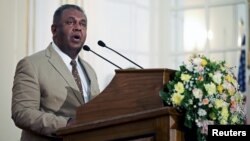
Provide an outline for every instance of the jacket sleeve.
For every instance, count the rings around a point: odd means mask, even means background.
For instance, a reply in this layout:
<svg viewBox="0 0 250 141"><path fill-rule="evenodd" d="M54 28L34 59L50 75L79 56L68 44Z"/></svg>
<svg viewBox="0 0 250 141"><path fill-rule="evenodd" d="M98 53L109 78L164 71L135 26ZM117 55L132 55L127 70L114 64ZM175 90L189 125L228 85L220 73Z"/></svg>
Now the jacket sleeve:
<svg viewBox="0 0 250 141"><path fill-rule="evenodd" d="M37 72L35 68L30 61L26 58L22 59L17 65L13 84L12 93L12 108L11 106L12 114L12 118L16 126L22 129L34 132L40 134L48 136L54 136L56 131L57 130L62 127L65 127L69 118L69 117L56 116L55 114L51 113L43 112L40 107L40 102L41 96L38 78L37 77Z"/></svg>

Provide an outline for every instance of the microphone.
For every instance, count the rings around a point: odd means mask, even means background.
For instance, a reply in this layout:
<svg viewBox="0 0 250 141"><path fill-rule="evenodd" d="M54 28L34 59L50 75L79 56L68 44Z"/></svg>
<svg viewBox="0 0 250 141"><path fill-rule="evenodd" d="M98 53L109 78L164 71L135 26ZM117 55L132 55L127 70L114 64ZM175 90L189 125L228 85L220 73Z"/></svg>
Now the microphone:
<svg viewBox="0 0 250 141"><path fill-rule="evenodd" d="M106 45L103 41L99 40L98 43L99 46L108 48L110 50L116 53L124 58L135 65L142 69L144 68L134 62L123 55L118 52L107 46Z"/></svg>
<svg viewBox="0 0 250 141"><path fill-rule="evenodd" d="M87 51L91 51L92 52L103 59L115 66L120 69L122 69L122 68L112 62L108 60L102 56L91 50L89 46L85 45L83 46L83 50Z"/></svg>

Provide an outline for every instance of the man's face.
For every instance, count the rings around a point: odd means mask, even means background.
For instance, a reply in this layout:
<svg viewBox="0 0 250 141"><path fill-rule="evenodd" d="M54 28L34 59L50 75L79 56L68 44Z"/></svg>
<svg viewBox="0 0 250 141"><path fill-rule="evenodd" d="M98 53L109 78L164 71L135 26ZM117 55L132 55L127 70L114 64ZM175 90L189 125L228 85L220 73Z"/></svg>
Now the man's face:
<svg viewBox="0 0 250 141"><path fill-rule="evenodd" d="M86 39L87 21L86 17L85 16L82 12L75 9L68 9L64 10L61 16L61 21L59 21L59 24L55 25L53 25L52 29L53 37L55 42L61 50L66 51L75 50L79 50L83 45Z"/></svg>

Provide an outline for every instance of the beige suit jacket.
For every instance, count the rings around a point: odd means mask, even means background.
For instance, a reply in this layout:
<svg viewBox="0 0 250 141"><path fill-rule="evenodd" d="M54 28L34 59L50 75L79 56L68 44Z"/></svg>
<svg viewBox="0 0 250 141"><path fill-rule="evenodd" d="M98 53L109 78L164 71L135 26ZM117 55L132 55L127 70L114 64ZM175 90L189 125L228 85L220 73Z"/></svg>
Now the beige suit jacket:
<svg viewBox="0 0 250 141"><path fill-rule="evenodd" d="M83 96L81 95L72 75L63 61L56 51L50 45L47 49L30 56L26 57L20 61L17 65L12 91L12 118L16 126L23 130L22 134L21 141L49 141L62 140L55 137L55 132L60 128L66 126L68 119L75 116L75 109L83 104ZM90 83L91 99L99 93L99 89L96 74L89 64L80 59L82 65L87 74Z"/></svg>

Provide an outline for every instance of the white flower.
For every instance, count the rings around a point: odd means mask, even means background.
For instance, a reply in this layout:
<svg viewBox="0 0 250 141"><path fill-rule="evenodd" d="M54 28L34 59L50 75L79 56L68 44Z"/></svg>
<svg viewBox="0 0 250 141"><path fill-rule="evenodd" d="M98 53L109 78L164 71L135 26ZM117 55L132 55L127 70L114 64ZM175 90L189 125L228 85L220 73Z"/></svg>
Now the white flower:
<svg viewBox="0 0 250 141"><path fill-rule="evenodd" d="M186 64L185 65L188 71L189 70L191 73L193 70L193 66L191 62L189 61L184 63Z"/></svg>
<svg viewBox="0 0 250 141"><path fill-rule="evenodd" d="M207 112L203 109L199 108L198 111L198 115L201 116L206 116L207 114Z"/></svg>
<svg viewBox="0 0 250 141"><path fill-rule="evenodd" d="M204 72L204 67L202 66L197 66L195 67L194 68L194 72L196 72L200 74L203 74Z"/></svg>
<svg viewBox="0 0 250 141"><path fill-rule="evenodd" d="M226 100L228 96L228 94L227 96L224 92L221 96L222 99L226 101Z"/></svg>
<svg viewBox="0 0 250 141"><path fill-rule="evenodd" d="M217 84L221 84L222 80L222 78L221 80L222 76L221 72L218 71L216 72L215 73L212 77L213 81Z"/></svg>
<svg viewBox="0 0 250 141"><path fill-rule="evenodd" d="M194 88L192 92L193 92L194 97L198 99L201 99L203 95L203 93L201 89Z"/></svg>
<svg viewBox="0 0 250 141"><path fill-rule="evenodd" d="M200 58L194 58L193 61L194 65L198 66L202 65L201 64L202 59Z"/></svg>
<svg viewBox="0 0 250 141"><path fill-rule="evenodd" d="M208 120L198 120L196 123L198 127L201 127L201 133L208 135L208 125L213 125L214 123L214 121Z"/></svg>

